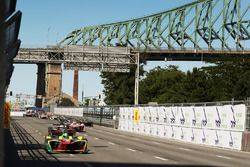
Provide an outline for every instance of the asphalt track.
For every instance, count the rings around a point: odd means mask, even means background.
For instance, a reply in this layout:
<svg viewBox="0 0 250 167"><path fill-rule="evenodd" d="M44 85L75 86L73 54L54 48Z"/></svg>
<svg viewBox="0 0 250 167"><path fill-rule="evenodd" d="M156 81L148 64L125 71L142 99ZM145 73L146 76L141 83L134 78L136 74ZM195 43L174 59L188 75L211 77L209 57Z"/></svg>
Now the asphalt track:
<svg viewBox="0 0 250 167"><path fill-rule="evenodd" d="M44 137L47 133L47 128L57 121L44 120L36 118L24 117L16 117L11 119L11 129L5 131L5 166L8 167L70 167L89 167L120 166L118 167L129 166L141 167L154 166L158 167L163 166L220 166L245 167L250 166L250 153L238 151L208 147L201 145L197 145L147 136L124 132L115 129L97 126L87 128L87 132L83 134L89 140L89 154L71 154L67 153L55 154L47 154L44 148Z"/></svg>

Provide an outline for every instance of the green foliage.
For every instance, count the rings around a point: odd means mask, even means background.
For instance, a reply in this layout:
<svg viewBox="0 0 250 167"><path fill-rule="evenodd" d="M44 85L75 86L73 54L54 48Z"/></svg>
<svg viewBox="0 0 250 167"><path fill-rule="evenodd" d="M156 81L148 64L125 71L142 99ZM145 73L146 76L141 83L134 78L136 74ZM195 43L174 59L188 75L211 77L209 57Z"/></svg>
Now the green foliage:
<svg viewBox="0 0 250 167"><path fill-rule="evenodd" d="M184 82L183 83L183 89L181 90L185 97L183 102L204 102L209 101L211 100L210 93L211 89L210 91L209 79L208 75L204 70L200 69L194 68L192 72L188 71L186 74L186 78Z"/></svg>
<svg viewBox="0 0 250 167"><path fill-rule="evenodd" d="M140 84L140 95L139 100L140 98L140 103L156 102L160 103L171 102L182 101L182 96L179 91L185 78L185 74L183 72L179 71L177 67L175 66L171 66L168 68L164 69L160 67L157 67L146 74L146 78L141 81Z"/></svg>
<svg viewBox="0 0 250 167"><path fill-rule="evenodd" d="M104 93L106 97L104 101L105 101L105 103L109 105L124 104L133 104L134 102L134 94L135 74L135 70L136 70L135 66L131 66L130 71L132 72L128 73L109 73L105 72L101 73L102 81L103 86L104 84ZM141 66L140 73L141 74L145 73L144 72L142 67Z"/></svg>
<svg viewBox="0 0 250 167"><path fill-rule="evenodd" d="M217 63L217 66L204 68L204 70L206 70L209 75L210 79L210 84L212 88L213 97L212 101L231 100L232 98L240 100L246 99L250 94L249 84L250 74L249 72L250 68L250 63L248 62L242 62L238 61L234 62L230 61L231 62L223 62Z"/></svg>
<svg viewBox="0 0 250 167"><path fill-rule="evenodd" d="M86 99L85 101L85 105L83 106L89 106L90 102L90 99Z"/></svg>
<svg viewBox="0 0 250 167"><path fill-rule="evenodd" d="M233 98L236 100L243 100L250 96L250 62L228 62L220 62L212 66L200 68L195 68L191 71L185 73L181 71L175 66L169 66L165 68L157 67L146 73L142 69L141 74L145 73L142 80L140 81L139 92L139 104L145 104L149 102L166 103L204 102L221 101L228 101ZM104 85L106 98L105 102L108 104L133 104L134 98L134 69L132 69L130 74L108 73L102 73L103 80L101 81Z"/></svg>
<svg viewBox="0 0 250 167"><path fill-rule="evenodd" d="M250 71L248 71L246 72L238 78L237 82L236 82L234 87L233 90L233 96L238 99L244 99L248 97L250 97Z"/></svg>
<svg viewBox="0 0 250 167"><path fill-rule="evenodd" d="M60 102L59 106L75 106L75 104L70 100L72 99L66 98L62 98L61 100L61 104Z"/></svg>

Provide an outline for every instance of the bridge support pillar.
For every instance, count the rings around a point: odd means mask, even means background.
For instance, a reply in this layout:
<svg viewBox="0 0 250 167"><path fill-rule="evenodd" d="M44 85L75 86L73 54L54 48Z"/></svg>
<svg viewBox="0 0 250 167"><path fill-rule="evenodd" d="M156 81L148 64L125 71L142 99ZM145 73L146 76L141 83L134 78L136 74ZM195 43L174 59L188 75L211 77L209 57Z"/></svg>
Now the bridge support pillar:
<svg viewBox="0 0 250 167"><path fill-rule="evenodd" d="M42 107L43 105L43 96L44 98L46 94L45 93L45 78L46 64L42 63L41 64L37 64L38 69L37 76L36 94L36 98L35 105L37 107Z"/></svg>
<svg viewBox="0 0 250 167"><path fill-rule="evenodd" d="M74 74L73 89L73 98L78 101L78 82L79 74L78 70L74 70Z"/></svg>
<svg viewBox="0 0 250 167"><path fill-rule="evenodd" d="M36 101L36 105L37 107L41 107L48 106L48 102L53 99L55 100L51 103L56 103L59 101L61 94L62 77L62 73L61 64L38 64L38 68L37 87L36 91L37 90L36 94L37 96Z"/></svg>

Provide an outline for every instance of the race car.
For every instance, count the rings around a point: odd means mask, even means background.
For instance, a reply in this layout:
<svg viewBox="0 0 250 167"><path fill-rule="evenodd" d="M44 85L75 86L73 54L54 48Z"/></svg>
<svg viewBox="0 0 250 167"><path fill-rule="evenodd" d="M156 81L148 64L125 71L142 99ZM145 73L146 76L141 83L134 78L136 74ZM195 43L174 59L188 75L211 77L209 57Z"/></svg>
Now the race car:
<svg viewBox="0 0 250 167"><path fill-rule="evenodd" d="M48 153L67 152L72 152L87 153L88 151L88 146L87 148L88 142L88 140L83 136L76 136L74 130L59 126L60 127L49 127L48 130L49 135L45 137L45 142L46 150Z"/></svg>
<svg viewBox="0 0 250 167"><path fill-rule="evenodd" d="M72 123L68 125L68 129L72 129L78 132L86 132L85 127L85 125L81 122L77 122L73 121Z"/></svg>

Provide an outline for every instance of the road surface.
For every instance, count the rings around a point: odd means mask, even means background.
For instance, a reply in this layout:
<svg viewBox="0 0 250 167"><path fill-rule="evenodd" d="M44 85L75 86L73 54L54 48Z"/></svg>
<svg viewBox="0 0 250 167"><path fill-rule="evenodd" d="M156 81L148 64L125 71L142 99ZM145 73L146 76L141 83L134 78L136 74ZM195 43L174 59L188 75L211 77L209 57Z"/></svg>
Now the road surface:
<svg viewBox="0 0 250 167"><path fill-rule="evenodd" d="M57 121L55 121L26 117L14 117L11 121L10 135L8 137L6 147L6 166L16 166L49 167L53 166L60 167L78 167L118 166L134 166L138 167L143 166L194 166L220 166L245 167L249 166L250 153L238 151L214 148L201 145L196 145L189 143L185 143L177 141L158 138L121 131L115 129L97 126L87 128L87 132L83 134L89 141L89 154L71 154L67 153L57 154L47 154L44 148L44 138L47 133L48 126L50 126Z"/></svg>

